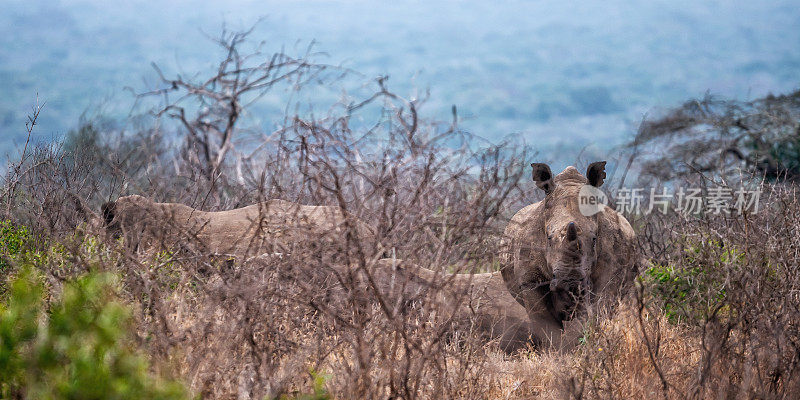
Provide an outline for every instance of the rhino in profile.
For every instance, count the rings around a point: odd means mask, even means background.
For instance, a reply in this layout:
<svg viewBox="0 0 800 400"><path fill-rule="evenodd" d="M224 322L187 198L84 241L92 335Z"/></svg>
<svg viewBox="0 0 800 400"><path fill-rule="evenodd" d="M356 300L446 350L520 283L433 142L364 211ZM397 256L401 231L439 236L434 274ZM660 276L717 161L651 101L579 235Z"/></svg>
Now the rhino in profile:
<svg viewBox="0 0 800 400"><path fill-rule="evenodd" d="M348 234L353 235L351 243L373 243L374 234L369 226L354 216L343 212L338 207L301 205L289 201L273 199L237 209L217 212L206 212L178 203L159 203L138 195L124 196L102 206L102 216L106 229L116 237L122 236L130 250L148 248L159 242L169 245L179 242L183 245L191 245L201 251L215 255L247 258L267 253L271 254L287 252L296 244L336 245L344 243Z"/></svg>
<svg viewBox="0 0 800 400"><path fill-rule="evenodd" d="M627 287L637 273L640 260L637 254L635 234L627 219L609 207L598 208L597 213L582 213L579 202L582 188L592 190L601 186L606 176L604 161L592 163L584 176L572 165L554 177L548 165L540 163L532 164L532 177L536 184L546 195L544 200L524 207L512 217L504 233L500 256L502 276L510 293L527 311L535 330L534 339L540 342L552 341L559 347L566 345L571 339L564 326L576 316L586 312L591 304L606 300L612 300Z"/></svg>
<svg viewBox="0 0 800 400"><path fill-rule="evenodd" d="M138 195L132 195L104 204L101 210L105 228L113 235L121 237L131 250L148 250L166 241L165 245L193 245L208 254L241 257L246 262L270 262L275 252L291 251L292 244L327 242L333 245L344 243L347 229L358 237L351 240L373 241L374 233L367 224L335 207L302 205L282 200L272 200L229 211L206 212L178 203L159 203ZM389 305L403 308L409 300L422 299L434 310L447 313L456 329L472 329L485 339L496 341L501 349L510 352L526 347L532 334L532 328L525 310L508 291L500 273L457 274L438 272L401 260L384 258L366 263L373 277L369 283L361 264L322 263L329 268L311 268L300 262L283 272L283 277L317 284L314 294L332 302L330 306L344 308L353 294L336 283L335 274L357 277L363 287L372 284ZM326 288L334 293L324 293Z"/></svg>

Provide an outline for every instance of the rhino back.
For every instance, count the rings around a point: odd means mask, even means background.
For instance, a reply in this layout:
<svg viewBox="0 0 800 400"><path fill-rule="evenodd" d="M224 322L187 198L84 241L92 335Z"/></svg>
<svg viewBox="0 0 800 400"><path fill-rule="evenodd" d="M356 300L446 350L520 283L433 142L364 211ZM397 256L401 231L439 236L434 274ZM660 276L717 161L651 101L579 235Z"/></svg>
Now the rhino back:
<svg viewBox="0 0 800 400"><path fill-rule="evenodd" d="M323 206L306 206L283 200L274 199L232 210L209 212L198 210L180 203L157 203L141 196L134 195L120 198L115 203L114 208L116 224L120 225L126 237L137 246L143 241L163 241L166 237L171 243L180 240L184 245L189 244L200 246L201 250L220 255L249 257L264 252L287 252L293 243L312 243L319 240L334 241L342 235L345 229L345 220L341 211L337 207ZM366 224L355 218L350 219L362 237L368 237L372 232Z"/></svg>

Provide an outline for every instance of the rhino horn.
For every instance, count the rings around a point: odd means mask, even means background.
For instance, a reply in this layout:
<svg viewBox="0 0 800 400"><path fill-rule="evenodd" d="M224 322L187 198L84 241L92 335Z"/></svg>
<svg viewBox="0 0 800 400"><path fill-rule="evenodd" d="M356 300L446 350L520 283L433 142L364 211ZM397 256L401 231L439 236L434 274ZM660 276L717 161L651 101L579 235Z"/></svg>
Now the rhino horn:
<svg viewBox="0 0 800 400"><path fill-rule="evenodd" d="M571 242L577 240L578 233L577 230L576 226L574 222L570 222L567 227L567 237L566 235L567 240Z"/></svg>

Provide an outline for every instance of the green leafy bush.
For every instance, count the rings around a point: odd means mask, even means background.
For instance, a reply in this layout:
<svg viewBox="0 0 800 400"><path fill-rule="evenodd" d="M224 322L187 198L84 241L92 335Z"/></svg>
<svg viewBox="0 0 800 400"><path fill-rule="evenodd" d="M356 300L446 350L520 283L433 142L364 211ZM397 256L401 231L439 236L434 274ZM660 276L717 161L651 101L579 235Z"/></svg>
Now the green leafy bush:
<svg viewBox="0 0 800 400"><path fill-rule="evenodd" d="M0 398L58 399L178 399L186 397L184 388L176 382L162 379L150 373L147 359L137 353L130 337L131 321L129 309L114 298L114 277L108 274L88 273L64 285L60 298L47 305L45 301L47 293L33 266L24 265L9 286L10 290L6 303L0 305Z"/></svg>
<svg viewBox="0 0 800 400"><path fill-rule="evenodd" d="M309 393L298 393L292 396L285 395L280 397L281 400L331 400L331 396L325 387L326 383L332 378L329 374L322 373L311 369L309 372L313 380L313 392Z"/></svg>
<svg viewBox="0 0 800 400"><path fill-rule="evenodd" d="M23 225L17 225L8 220L0 220L0 273L7 271L10 266L9 258L18 255L24 251L27 244L31 237L29 230Z"/></svg>
<svg viewBox="0 0 800 400"><path fill-rule="evenodd" d="M683 258L674 265L653 265L645 271L643 277L650 289L650 293L659 304L670 321L676 323L688 319L699 320L707 316L722 304L726 293L725 282L725 276L728 266L741 261L742 255L734 250L723 248L713 241L703 244L692 246L684 253Z"/></svg>
<svg viewBox="0 0 800 400"><path fill-rule="evenodd" d="M666 315L671 322L676 323L689 312L691 305L686 299L692 297L694 289L692 285L694 276L700 272L697 269L689 270L676 269L671 266L664 266L656 265L646 270L644 276L651 286L651 293L660 304Z"/></svg>

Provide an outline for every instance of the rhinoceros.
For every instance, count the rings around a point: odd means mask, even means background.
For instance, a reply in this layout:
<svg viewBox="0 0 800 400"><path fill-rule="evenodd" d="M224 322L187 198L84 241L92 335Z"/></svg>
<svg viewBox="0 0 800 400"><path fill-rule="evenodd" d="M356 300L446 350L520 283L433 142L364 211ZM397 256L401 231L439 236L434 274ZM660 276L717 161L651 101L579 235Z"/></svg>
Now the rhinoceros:
<svg viewBox="0 0 800 400"><path fill-rule="evenodd" d="M267 253L273 254L287 252L295 244L339 245L346 242L346 234L353 235L351 243L372 243L374 235L370 227L359 219L333 206L311 206L275 199L232 210L213 212L206 212L178 203L159 203L138 195L130 195L102 205L102 214L105 226L115 237L123 236L130 249L135 250L144 247L150 247L156 242L163 241L170 245L179 242L183 245L190 245L209 254L245 258Z"/></svg>
<svg viewBox="0 0 800 400"><path fill-rule="evenodd" d="M533 327L524 308L514 298L507 289L500 272L484 273L459 273L437 272L402 259L385 258L360 265L331 264L328 268L310 268L298 263L294 268L297 275L292 278L303 282L315 282L309 290L326 306L340 311L351 306L351 296L358 292L339 285L349 277L355 277L357 281L349 283L368 290L362 291L374 297L380 296L382 304L388 308L388 312L395 315L407 312L409 308L421 307L431 314L444 319L450 326L452 332L473 332L483 339L494 342L503 350L509 353L532 345ZM339 274L339 278L334 278L334 274Z"/></svg>
<svg viewBox="0 0 800 400"><path fill-rule="evenodd" d="M610 207L597 206L593 212L582 212L579 201L586 200L585 193L603 193L598 190L606 177L604 161L592 163L584 176L572 165L553 178L549 165L541 163L532 163L532 177L538 187L546 193L544 200L524 207L513 216L504 232L500 256L502 276L510 293L526 310L535 328L535 339L541 342L552 340L563 346L569 340L562 337L565 326L574 316L585 314L589 306L605 299L612 300L625 289L636 275L640 261L637 255L635 234L627 219Z"/></svg>

